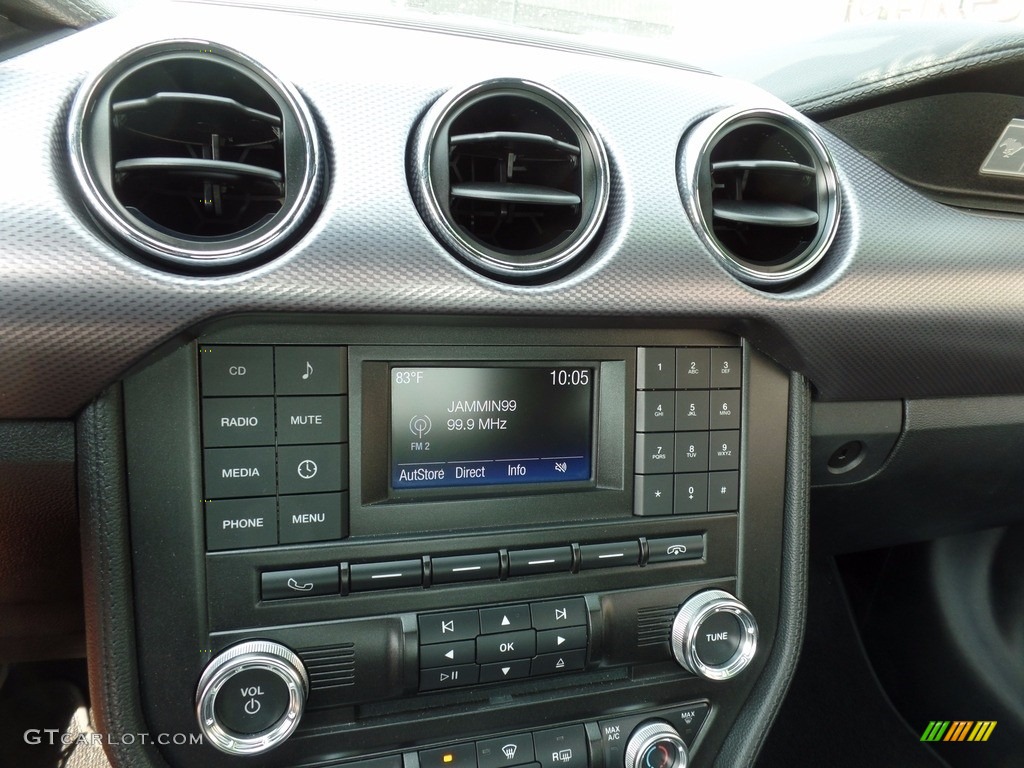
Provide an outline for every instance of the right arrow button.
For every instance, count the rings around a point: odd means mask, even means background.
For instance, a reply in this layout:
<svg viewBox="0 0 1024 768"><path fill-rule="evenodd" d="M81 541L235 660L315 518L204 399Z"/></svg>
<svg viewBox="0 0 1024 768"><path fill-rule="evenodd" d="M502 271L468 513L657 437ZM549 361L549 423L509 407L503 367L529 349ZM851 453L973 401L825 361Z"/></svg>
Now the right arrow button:
<svg viewBox="0 0 1024 768"><path fill-rule="evenodd" d="M537 635L537 654L554 653L567 650L583 649L587 648L587 634L586 627L579 626L538 632Z"/></svg>

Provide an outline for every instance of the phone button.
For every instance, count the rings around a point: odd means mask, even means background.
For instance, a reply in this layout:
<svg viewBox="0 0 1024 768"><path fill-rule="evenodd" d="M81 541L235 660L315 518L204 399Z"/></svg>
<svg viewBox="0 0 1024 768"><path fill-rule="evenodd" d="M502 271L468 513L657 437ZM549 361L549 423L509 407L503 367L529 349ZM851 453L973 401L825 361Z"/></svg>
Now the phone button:
<svg viewBox="0 0 1024 768"><path fill-rule="evenodd" d="M263 600L271 600L288 599L335 594L339 594L339 570L337 566L264 572L261 576L261 592Z"/></svg>
<svg viewBox="0 0 1024 768"><path fill-rule="evenodd" d="M705 544L703 535L687 535L668 538L648 539L649 558L648 564L664 563L689 560L701 560L704 556Z"/></svg>

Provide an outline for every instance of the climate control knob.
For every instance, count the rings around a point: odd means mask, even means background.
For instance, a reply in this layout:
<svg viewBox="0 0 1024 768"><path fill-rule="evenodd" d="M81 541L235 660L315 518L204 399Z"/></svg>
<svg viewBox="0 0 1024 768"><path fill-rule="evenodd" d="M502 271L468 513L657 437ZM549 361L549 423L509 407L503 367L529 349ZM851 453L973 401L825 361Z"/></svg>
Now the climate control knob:
<svg viewBox="0 0 1024 768"><path fill-rule="evenodd" d="M222 752L234 755L254 755L266 752L286 740L294 731L302 717L309 686L306 670L300 658L285 646L269 641L247 641L226 650L211 661L200 678L196 696L196 711L200 727L207 741Z"/></svg>
<svg viewBox="0 0 1024 768"><path fill-rule="evenodd" d="M672 626L671 643L675 659L688 671L710 680L720 681L732 678L748 666L756 652L758 633L756 621L745 605L727 592L715 589L698 593L689 598L678 611Z"/></svg>
<svg viewBox="0 0 1024 768"><path fill-rule="evenodd" d="M626 746L624 758L624 768L686 768L688 763L688 753L684 742L676 730L666 722L657 720L651 720L641 723L631 734Z"/></svg>

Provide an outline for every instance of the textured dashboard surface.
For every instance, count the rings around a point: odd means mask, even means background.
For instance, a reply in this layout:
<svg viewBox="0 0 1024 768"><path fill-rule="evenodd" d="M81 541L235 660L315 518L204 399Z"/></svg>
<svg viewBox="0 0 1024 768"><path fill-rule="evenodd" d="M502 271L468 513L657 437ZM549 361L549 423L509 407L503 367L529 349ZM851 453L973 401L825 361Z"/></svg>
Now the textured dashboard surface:
<svg viewBox="0 0 1024 768"><path fill-rule="evenodd" d="M759 293L733 280L699 241L684 211L676 181L677 152L686 130L714 110L734 104L788 108L753 86L680 68L478 38L298 13L185 4L132 17L127 15L0 64L0 166L6 183L0 189L0 418L69 417L156 346L207 319L235 312L287 311L403 315L443 314L512 325L522 316L548 317L551 325L595 324L716 328L744 335L765 353L806 376L823 399L868 399L1024 392L1024 270L1019 263L1024 221L978 215L941 206L912 191L833 136L823 136L838 165L845 205L838 238L812 280L783 296ZM212 40L242 50L300 88L317 114L330 150L332 179L319 221L288 254L258 269L232 277L196 278L164 274L122 253L104 239L80 206L68 168L64 136L66 110L84 76L135 45L175 36ZM582 268L553 284L537 287L496 284L463 267L436 243L416 212L407 183L408 139L417 119L448 88L494 77L521 77L545 84L568 98L591 120L607 144L614 178L609 216L600 245Z"/></svg>

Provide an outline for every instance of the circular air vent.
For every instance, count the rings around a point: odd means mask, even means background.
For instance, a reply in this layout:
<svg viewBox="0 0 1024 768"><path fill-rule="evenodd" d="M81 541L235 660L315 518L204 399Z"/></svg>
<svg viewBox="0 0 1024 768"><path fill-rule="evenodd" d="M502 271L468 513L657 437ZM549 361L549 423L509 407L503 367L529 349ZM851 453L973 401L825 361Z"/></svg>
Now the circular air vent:
<svg viewBox="0 0 1024 768"><path fill-rule="evenodd" d="M680 159L680 182L690 215L706 243L737 278L757 287L779 287L808 273L824 256L836 233L839 216L839 191L836 174L827 150L815 134L795 119L779 112L764 110L734 110L718 113L699 125L687 138Z"/></svg>
<svg viewBox="0 0 1024 768"><path fill-rule="evenodd" d="M68 127L73 170L92 213L116 236L150 257L190 269L218 269L266 256L283 247L300 228L318 198L321 175L321 152L310 112L297 92L241 53L205 42L177 40L150 45L130 52L83 86L73 104Z"/></svg>
<svg viewBox="0 0 1024 768"><path fill-rule="evenodd" d="M518 80L493 80L447 94L428 111L414 137L412 162L413 188L423 217L434 232L456 255L484 273L504 279L529 279L561 269L585 252L599 232L608 201L609 180L606 153L594 130L568 102L542 86Z"/></svg>

